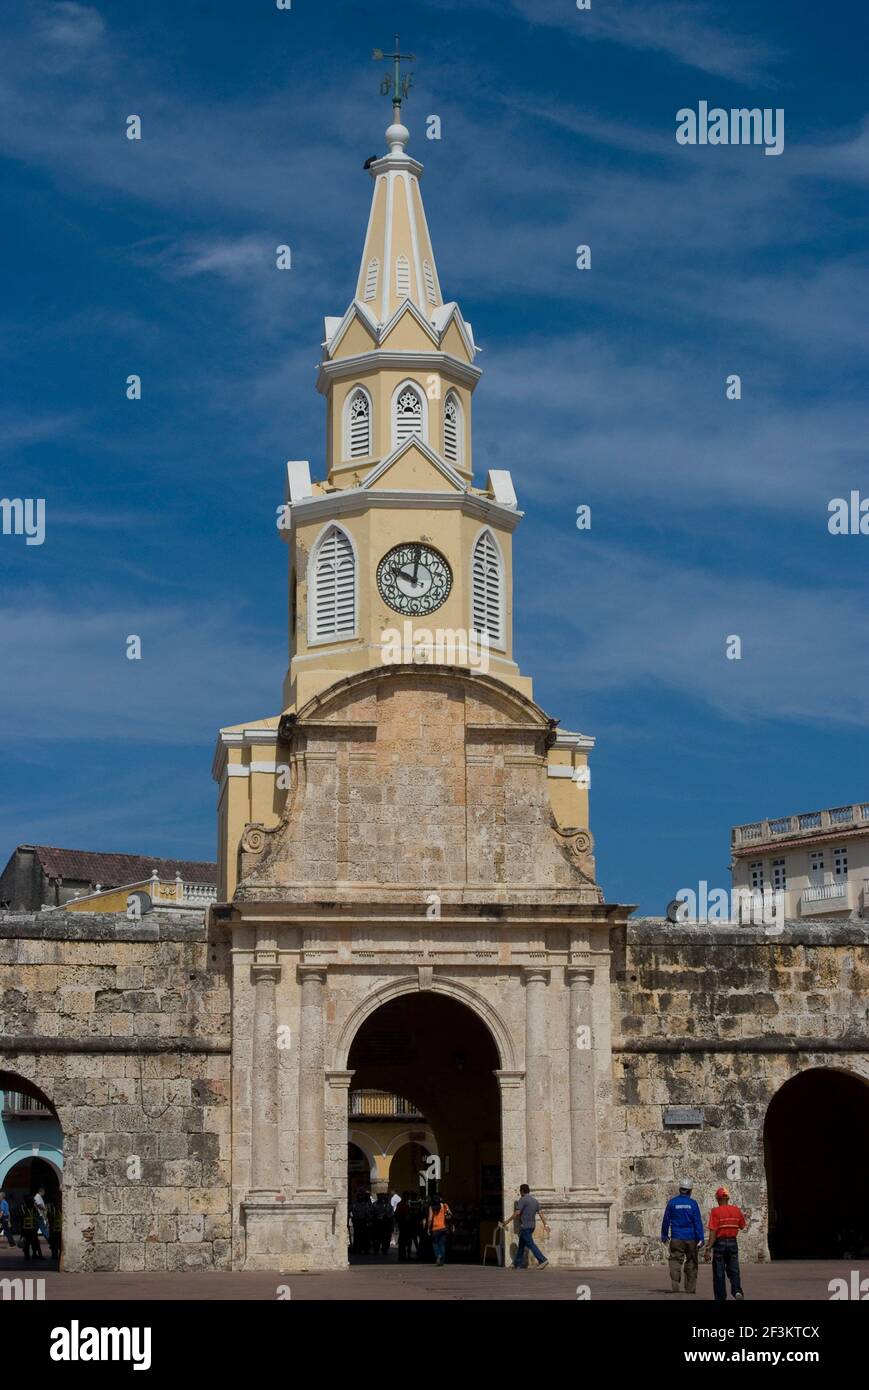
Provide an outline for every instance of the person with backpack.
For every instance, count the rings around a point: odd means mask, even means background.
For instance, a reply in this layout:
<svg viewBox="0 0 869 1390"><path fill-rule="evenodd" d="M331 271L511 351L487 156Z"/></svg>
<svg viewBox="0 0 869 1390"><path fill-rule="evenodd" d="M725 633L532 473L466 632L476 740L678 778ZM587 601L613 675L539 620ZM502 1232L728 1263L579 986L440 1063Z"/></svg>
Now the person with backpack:
<svg viewBox="0 0 869 1390"><path fill-rule="evenodd" d="M445 1262L447 1234L452 1227L453 1218L451 1210L439 1194L435 1194L431 1199L426 1225L427 1231L430 1237L436 1265L443 1266Z"/></svg>
<svg viewBox="0 0 869 1390"><path fill-rule="evenodd" d="M28 1195L23 1200L21 1247L26 1260L43 1258L39 1238L37 1223L37 1209L34 1203L33 1197Z"/></svg>
<svg viewBox="0 0 869 1390"><path fill-rule="evenodd" d="M661 1231L661 1242L666 1245L669 1238L669 1270L672 1293L681 1292L682 1269L684 1263L684 1284L686 1294L695 1294L698 1274L698 1248L704 1244L703 1220L698 1203L692 1196L691 1180L683 1179L679 1187L679 1194L669 1199L664 1212Z"/></svg>

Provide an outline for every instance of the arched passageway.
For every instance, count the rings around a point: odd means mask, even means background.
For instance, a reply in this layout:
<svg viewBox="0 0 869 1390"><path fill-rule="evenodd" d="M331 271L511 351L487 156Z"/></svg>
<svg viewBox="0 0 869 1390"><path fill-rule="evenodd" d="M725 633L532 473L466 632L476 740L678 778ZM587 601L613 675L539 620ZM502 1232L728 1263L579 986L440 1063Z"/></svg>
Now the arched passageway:
<svg viewBox="0 0 869 1390"><path fill-rule="evenodd" d="M413 992L389 1000L367 1016L352 1041L346 1066L353 1072L352 1090L381 1092L414 1107L416 1119L403 1118L401 1134L382 1146L390 1161L383 1174L382 1190L411 1191L423 1198L438 1188L454 1213L455 1227L451 1242L450 1259L476 1261L501 1214L502 1193L499 1089L495 1074L501 1062L490 1030L470 1007L438 992ZM366 1115L366 1130L376 1129L376 1118Z"/></svg>
<svg viewBox="0 0 869 1390"><path fill-rule="evenodd" d="M764 1147L769 1209L769 1246L771 1259L854 1258L869 1255L869 1192L865 1183L869 1166L869 1084L858 1076L837 1069L817 1068L802 1072L784 1084L769 1103L764 1128Z"/></svg>
<svg viewBox="0 0 869 1390"><path fill-rule="evenodd" d="M43 1195L46 1227L50 1239L29 1247L27 1253L49 1254L48 1245L58 1254L62 1208L63 1133L53 1102L36 1086L20 1074L0 1070L0 1187L9 1203L12 1235L19 1243L27 1227L34 1224L30 1216L32 1199L37 1192ZM4 1266L21 1258L18 1244L12 1247L5 1237L0 1243Z"/></svg>

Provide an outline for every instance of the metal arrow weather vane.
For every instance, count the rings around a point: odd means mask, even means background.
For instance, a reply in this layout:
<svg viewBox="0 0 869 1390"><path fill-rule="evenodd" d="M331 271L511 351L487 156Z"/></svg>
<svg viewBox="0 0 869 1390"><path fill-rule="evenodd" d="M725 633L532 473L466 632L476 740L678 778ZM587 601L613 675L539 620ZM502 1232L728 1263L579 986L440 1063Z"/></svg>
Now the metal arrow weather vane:
<svg viewBox="0 0 869 1390"><path fill-rule="evenodd" d="M387 95L392 92L393 106L400 108L403 99L407 99L409 91L413 84L413 73L401 77L401 61L416 62L416 55L410 54L401 54L400 49L400 36L395 34L395 51L390 54L376 48L373 52L373 60L378 61L392 61L394 65L394 73L391 77L388 73L382 80L380 90L383 95Z"/></svg>

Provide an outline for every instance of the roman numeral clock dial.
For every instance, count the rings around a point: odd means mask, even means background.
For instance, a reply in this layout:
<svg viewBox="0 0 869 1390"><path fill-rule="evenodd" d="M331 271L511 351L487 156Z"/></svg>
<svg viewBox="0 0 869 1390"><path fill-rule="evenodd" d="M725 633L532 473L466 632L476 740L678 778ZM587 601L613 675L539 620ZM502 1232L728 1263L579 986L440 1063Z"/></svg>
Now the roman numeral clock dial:
<svg viewBox="0 0 869 1390"><path fill-rule="evenodd" d="M406 542L394 547L383 556L377 568L377 583L381 598L396 612L411 616L424 615L434 612L446 601L452 586L452 571L444 555L420 542Z"/></svg>

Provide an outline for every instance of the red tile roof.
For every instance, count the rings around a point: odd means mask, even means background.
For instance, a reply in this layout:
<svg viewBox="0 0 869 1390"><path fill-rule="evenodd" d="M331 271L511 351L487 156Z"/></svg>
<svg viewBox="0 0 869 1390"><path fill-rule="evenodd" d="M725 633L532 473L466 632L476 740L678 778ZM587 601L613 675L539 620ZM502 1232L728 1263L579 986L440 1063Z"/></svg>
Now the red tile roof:
<svg viewBox="0 0 869 1390"><path fill-rule="evenodd" d="M162 880L173 880L178 873L186 883L216 884L217 878L216 864L212 862L171 859L119 853L102 853L83 850L72 850L38 845L33 846L45 875L49 878L82 881L107 888L120 886L149 879L154 869Z"/></svg>

